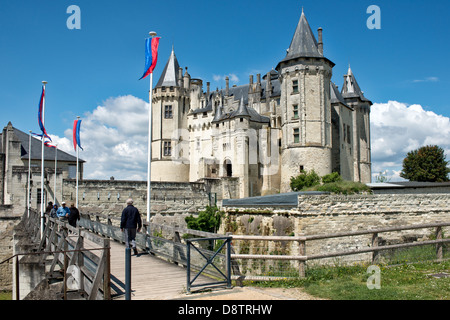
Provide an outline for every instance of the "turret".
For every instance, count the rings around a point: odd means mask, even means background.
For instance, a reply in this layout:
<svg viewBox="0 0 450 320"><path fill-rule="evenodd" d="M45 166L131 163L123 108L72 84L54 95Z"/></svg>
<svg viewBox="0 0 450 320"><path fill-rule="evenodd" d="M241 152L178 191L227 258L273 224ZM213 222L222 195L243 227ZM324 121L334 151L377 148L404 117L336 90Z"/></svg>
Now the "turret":
<svg viewBox="0 0 450 320"><path fill-rule="evenodd" d="M319 45L312 31L303 11L285 58L277 65L276 69L280 75L281 93L280 103L282 116L281 121L282 132L281 153L281 192L286 192L290 190L290 178L299 174L301 170L309 171L314 169L321 176L331 173L332 167L332 157L330 89L331 76L334 63L323 56L323 47L320 29L319 34Z"/></svg>

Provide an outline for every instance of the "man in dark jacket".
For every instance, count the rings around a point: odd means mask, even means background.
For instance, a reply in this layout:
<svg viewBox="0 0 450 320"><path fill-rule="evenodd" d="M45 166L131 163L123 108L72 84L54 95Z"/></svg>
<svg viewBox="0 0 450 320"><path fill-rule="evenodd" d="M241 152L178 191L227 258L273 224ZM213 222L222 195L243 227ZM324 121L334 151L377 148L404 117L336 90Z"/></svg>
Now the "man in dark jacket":
<svg viewBox="0 0 450 320"><path fill-rule="evenodd" d="M135 240L136 232L140 231L142 224L141 218L138 209L133 206L133 200L128 198L127 202L127 206L122 212L120 228L124 232L125 242L127 247L132 247L136 256L138 253Z"/></svg>
<svg viewBox="0 0 450 320"><path fill-rule="evenodd" d="M80 220L80 217L79 210L76 208L74 203L71 203L71 207L69 208L70 212L68 217L68 221L71 226L76 227L77 221L78 220Z"/></svg>

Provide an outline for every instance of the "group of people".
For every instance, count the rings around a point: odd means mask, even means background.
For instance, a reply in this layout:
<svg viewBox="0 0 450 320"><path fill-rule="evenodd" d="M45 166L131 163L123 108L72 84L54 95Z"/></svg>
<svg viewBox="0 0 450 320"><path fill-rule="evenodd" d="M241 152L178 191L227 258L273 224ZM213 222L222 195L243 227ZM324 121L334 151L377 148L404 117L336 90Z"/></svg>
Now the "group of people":
<svg viewBox="0 0 450 320"><path fill-rule="evenodd" d="M58 205L51 202L49 202L46 211L52 218L67 219L70 225L74 227L76 227L76 222L81 219L80 218L79 210L75 207L74 203L71 203L71 204L70 208L66 206L66 203L64 202L61 203L61 207L58 208Z"/></svg>
<svg viewBox="0 0 450 320"><path fill-rule="evenodd" d="M133 200L128 198L126 202L127 206L123 211L121 216L121 220L120 227L124 235L125 244L127 248L132 248L136 256L138 253L135 239L136 237L136 233L139 232L142 227L142 221L139 212L137 208L133 206ZM52 218L67 219L71 226L76 227L77 220L80 220L80 215L79 211L72 202L70 208L66 206L66 202L62 202L60 207L56 204L49 202L46 211Z"/></svg>

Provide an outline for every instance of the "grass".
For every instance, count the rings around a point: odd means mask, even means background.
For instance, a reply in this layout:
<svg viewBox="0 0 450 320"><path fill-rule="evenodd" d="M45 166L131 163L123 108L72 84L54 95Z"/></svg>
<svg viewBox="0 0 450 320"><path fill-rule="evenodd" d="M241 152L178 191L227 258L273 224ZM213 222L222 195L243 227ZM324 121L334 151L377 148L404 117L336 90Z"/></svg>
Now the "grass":
<svg viewBox="0 0 450 320"><path fill-rule="evenodd" d="M304 189L304 191L319 191L328 192L347 195L351 194L366 193L371 193L371 189L366 185L358 182L348 181L339 181L337 182L333 182L327 183Z"/></svg>
<svg viewBox="0 0 450 320"><path fill-rule="evenodd" d="M390 267L379 265L380 271L380 289L374 289L370 290L367 285L367 281L372 274L367 273L367 269L368 265L314 267L308 268L305 279L288 280L277 282L259 282L255 286L294 288L301 287L306 292L314 296L334 300L450 300L450 278L434 278L428 274L432 274L445 272L450 273L450 261L445 261L440 263L430 262L423 262L412 264L406 264Z"/></svg>
<svg viewBox="0 0 450 320"><path fill-rule="evenodd" d="M12 300L12 292L8 291L0 291L0 301L5 300Z"/></svg>

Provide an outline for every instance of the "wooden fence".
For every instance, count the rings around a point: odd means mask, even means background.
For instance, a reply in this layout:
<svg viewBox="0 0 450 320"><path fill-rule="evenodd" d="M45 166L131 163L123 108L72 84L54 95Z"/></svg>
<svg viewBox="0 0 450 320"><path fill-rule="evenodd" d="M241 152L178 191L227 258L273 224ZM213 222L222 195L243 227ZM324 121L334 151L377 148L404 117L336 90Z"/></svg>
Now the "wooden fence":
<svg viewBox="0 0 450 320"><path fill-rule="evenodd" d="M444 253L443 248L445 243L450 243L450 238L443 239L442 228L450 226L450 222L437 222L435 223L403 226L320 235L278 236L255 236L226 234L231 237L235 244L239 241L246 241L251 247L251 242L265 241L287 242L289 246L298 248L298 255L270 254L248 254L236 253L237 249L235 245L232 246L231 265L234 280L242 279L255 280L278 280L286 277L260 276L243 274L242 261L247 260L260 261L260 262L277 260L282 261L298 261L297 277L304 277L307 262L320 259L338 257L368 253L372 253L371 262L375 264L379 259L380 251L428 245L436 245L436 257L438 261L442 260ZM181 265L186 265L186 246L183 236L187 234L204 238L214 238L223 237L223 235L188 229L187 228L167 226L143 222L143 232L137 234L136 240L138 245L151 253L156 254ZM369 247L352 250L332 251L308 255L306 253L307 244L318 240L349 237L360 236L371 235L371 243ZM119 227L121 218L97 214L83 215L85 219L83 224L85 228L116 240L123 241L123 237ZM381 233L396 232L426 228L434 228L436 240L419 241L399 244L383 245L379 242ZM224 259L224 254L218 254L218 258Z"/></svg>
<svg viewBox="0 0 450 320"><path fill-rule="evenodd" d="M443 261L443 250L444 244L450 242L449 238L444 239L442 229L444 227L450 226L450 222L437 222L435 223L383 228L379 229L358 231L321 235L280 236L267 236L231 235L233 240L241 240L250 242L255 241L270 241L298 243L298 255L244 254L238 254L234 253L230 255L234 261L250 259L263 261L270 260L298 261L298 277L305 277L305 267L307 262L313 260L366 253L372 253L372 263L377 264L380 251L429 245L436 245L436 257L437 261ZM339 251L306 255L306 250L307 242L317 240L357 236L361 235L371 235L372 239L370 247L353 250ZM379 240L379 234L390 232L397 232L416 229L423 229L426 228L435 228L435 240L430 240L388 245L380 245ZM281 277L260 276L236 274L234 273L233 280L275 280ZM239 269L233 268L236 272Z"/></svg>

